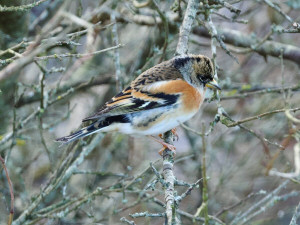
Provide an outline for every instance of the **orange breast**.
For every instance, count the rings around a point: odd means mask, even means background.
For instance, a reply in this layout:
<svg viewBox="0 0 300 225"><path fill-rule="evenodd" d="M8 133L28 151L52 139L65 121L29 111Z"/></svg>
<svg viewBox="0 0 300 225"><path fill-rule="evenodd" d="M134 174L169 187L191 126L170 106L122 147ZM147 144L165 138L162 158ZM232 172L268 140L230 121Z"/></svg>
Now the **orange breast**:
<svg viewBox="0 0 300 225"><path fill-rule="evenodd" d="M189 84L185 81L181 80L171 80L173 81L168 81L168 82L159 86L159 87L155 88L155 92L161 92L162 90L167 94L174 94L179 93L181 94L181 98L183 105L183 110L189 112L196 110L198 110L204 98L198 90Z"/></svg>

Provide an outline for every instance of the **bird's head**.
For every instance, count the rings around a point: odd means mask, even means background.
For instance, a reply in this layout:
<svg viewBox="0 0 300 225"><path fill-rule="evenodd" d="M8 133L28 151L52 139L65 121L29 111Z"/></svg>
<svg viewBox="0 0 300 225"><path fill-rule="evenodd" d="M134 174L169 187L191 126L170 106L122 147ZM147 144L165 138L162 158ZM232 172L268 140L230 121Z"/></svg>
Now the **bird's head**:
<svg viewBox="0 0 300 225"><path fill-rule="evenodd" d="M208 87L213 89L217 89L221 90L217 83L214 79L214 67L212 62L207 56L199 55L187 55L183 56L179 56L174 58L174 65L180 72L183 76L183 77L187 82L193 86L198 89L203 89L206 87Z"/></svg>

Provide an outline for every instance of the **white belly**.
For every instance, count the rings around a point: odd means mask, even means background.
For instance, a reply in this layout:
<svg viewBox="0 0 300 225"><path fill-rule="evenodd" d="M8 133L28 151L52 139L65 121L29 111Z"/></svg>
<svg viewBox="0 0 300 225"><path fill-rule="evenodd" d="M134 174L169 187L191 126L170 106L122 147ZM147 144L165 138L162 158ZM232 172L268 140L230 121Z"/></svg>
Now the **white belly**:
<svg viewBox="0 0 300 225"><path fill-rule="evenodd" d="M108 127L101 129L101 131L118 131L122 133L129 134L153 135L160 134L172 129L184 122L188 120L193 116L194 116L197 111L188 114L177 111L177 109L175 113L172 109L160 108L162 109L155 109L154 111L150 110L147 112L144 111L142 114L132 114L131 123L118 123L112 124Z"/></svg>
<svg viewBox="0 0 300 225"><path fill-rule="evenodd" d="M144 130L140 130L138 133L145 135L157 135L163 133L176 127L182 123L190 119L194 114L189 114L191 115L187 115L175 117L171 117L168 119L161 121L158 122L154 124L148 129Z"/></svg>

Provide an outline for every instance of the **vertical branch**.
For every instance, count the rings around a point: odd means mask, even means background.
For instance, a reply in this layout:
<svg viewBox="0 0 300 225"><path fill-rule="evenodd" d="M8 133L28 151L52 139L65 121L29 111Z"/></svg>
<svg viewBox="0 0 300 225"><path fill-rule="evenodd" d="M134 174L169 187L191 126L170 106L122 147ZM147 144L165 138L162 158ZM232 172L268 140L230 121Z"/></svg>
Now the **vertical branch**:
<svg viewBox="0 0 300 225"><path fill-rule="evenodd" d="M160 16L163 22L165 31L165 37L163 49L162 55L160 59L160 62L162 62L165 57L166 51L168 44L168 42L169 30L167 16L166 18L165 13L162 12L159 7L156 1L155 0L151 0L153 1L153 4L156 10Z"/></svg>
<svg viewBox="0 0 300 225"><path fill-rule="evenodd" d="M5 163L7 163L7 161L8 161L11 154L13 148L16 143L16 139L15 141L16 135L16 130L17 132L16 125L16 107L14 107L13 108L13 122L12 126L13 124L12 135L12 139L10 147L7 152L5 158ZM17 101L16 98L17 100L18 89L18 85L15 86L14 102L14 106L15 106L15 105Z"/></svg>
<svg viewBox="0 0 300 225"><path fill-rule="evenodd" d="M207 225L209 224L208 209L208 194L207 185L206 168L206 150L205 133L205 127L203 124L202 133L202 152L203 156L202 157L202 169L203 187L202 193L203 199L203 204L202 202L203 207L203 211L205 220L205 225Z"/></svg>
<svg viewBox="0 0 300 225"><path fill-rule="evenodd" d="M281 71L281 82L282 92L283 98L285 105L286 108L288 108L287 95L285 90L284 89L285 82L284 71L283 53L283 50L281 50L281 53L279 57L280 61Z"/></svg>
<svg viewBox="0 0 300 225"><path fill-rule="evenodd" d="M195 19L199 3L199 0L189 0L186 11L185 13L183 22L180 28L179 39L176 50L176 55L182 55L187 54L188 50L188 44L189 36L191 31L192 25Z"/></svg>
<svg viewBox="0 0 300 225"><path fill-rule="evenodd" d="M46 104L47 102L45 90L45 77L47 72L45 68L37 62L36 63L36 64L39 68L41 70L40 79L41 98L40 103L39 122L39 130L42 144L44 147L48 156L49 162L52 163L51 158L51 153L48 147L44 138L43 131L43 115L47 106Z"/></svg>
<svg viewBox="0 0 300 225"><path fill-rule="evenodd" d="M166 185L165 190L166 213L168 223L167 224L169 225L174 224L178 224L175 212L176 207L174 199L174 185L175 177L173 173L173 165L174 161L173 152L167 149L163 152L163 174L165 181ZM164 141L170 144L173 144L173 135L171 131L167 131L169 132L164 133Z"/></svg>
<svg viewBox="0 0 300 225"><path fill-rule="evenodd" d="M203 214L204 215L204 219L205 225L207 225L209 224L208 205L208 190L207 185L206 166L206 147L205 136L206 136L205 132L205 128L204 124L203 124L201 136L202 138L202 167L201 165L203 183L202 194L202 202L201 206L197 209L197 211L194 216L197 217L201 215L199 214Z"/></svg>
<svg viewBox="0 0 300 225"><path fill-rule="evenodd" d="M208 24L211 29L212 36L211 41L212 60L213 61L214 69L214 78L218 81L217 64L216 58L217 54L216 50L216 46L217 38L216 40L217 31L211 19L211 15L209 14L208 13L207 18ZM218 108L221 107L220 102L220 98L219 91L215 91L215 95L216 94Z"/></svg>
<svg viewBox="0 0 300 225"><path fill-rule="evenodd" d="M8 171L5 164L5 160L0 156L0 160L1 162L6 175L9 186L11 198L9 219L8 220L8 225L11 225L13 220L14 210L14 196L12 183L8 173Z"/></svg>
<svg viewBox="0 0 300 225"><path fill-rule="evenodd" d="M123 87L122 82L121 72L120 63L120 56L119 51L120 50L116 49L114 51L114 60L116 72L116 87L117 91L122 91ZM113 12L111 15L111 20L113 24L112 29L112 34L113 44L115 45L119 45L119 41L117 29L117 25L115 15Z"/></svg>
<svg viewBox="0 0 300 225"><path fill-rule="evenodd" d="M300 201L298 205L296 208L292 218L289 225L296 225L297 224L297 220L300 216Z"/></svg>
<svg viewBox="0 0 300 225"><path fill-rule="evenodd" d="M168 225L179 224L179 221L176 216L176 209L177 207L175 203L174 194L174 187L175 177L173 171L173 167L174 159L173 152L168 149L166 149L163 154L163 175L166 182L165 196L166 206L166 213ZM188 44L189 36L196 14L198 8L199 0L189 0L185 14L184 19L180 28L179 41L176 50L176 55L182 55L188 53ZM167 131L169 132L164 133L164 140L166 143L173 144L173 135L171 131Z"/></svg>

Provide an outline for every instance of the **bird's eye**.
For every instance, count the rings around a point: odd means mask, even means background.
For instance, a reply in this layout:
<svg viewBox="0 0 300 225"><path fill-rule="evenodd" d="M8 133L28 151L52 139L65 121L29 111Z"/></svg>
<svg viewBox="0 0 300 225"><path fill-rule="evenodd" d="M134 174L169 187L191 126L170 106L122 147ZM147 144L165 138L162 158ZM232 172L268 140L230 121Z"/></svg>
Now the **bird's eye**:
<svg viewBox="0 0 300 225"><path fill-rule="evenodd" d="M212 77L209 75L198 74L197 77L200 82L204 84L208 83L208 82L212 81Z"/></svg>

